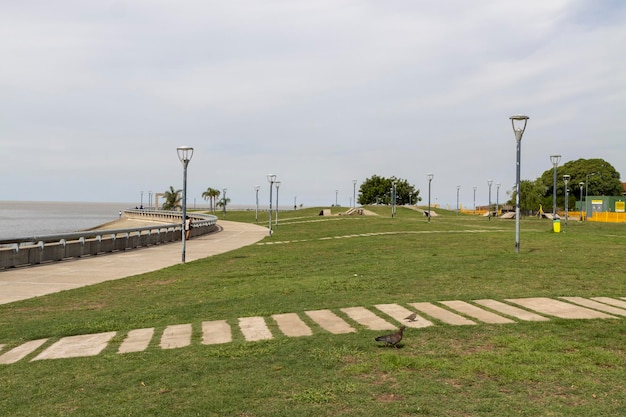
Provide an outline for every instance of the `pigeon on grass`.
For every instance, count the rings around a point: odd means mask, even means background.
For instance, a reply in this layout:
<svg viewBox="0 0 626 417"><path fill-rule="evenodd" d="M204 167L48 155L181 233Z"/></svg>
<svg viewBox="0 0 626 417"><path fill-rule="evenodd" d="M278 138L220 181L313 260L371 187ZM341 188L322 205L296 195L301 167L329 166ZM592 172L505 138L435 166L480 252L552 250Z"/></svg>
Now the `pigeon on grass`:
<svg viewBox="0 0 626 417"><path fill-rule="evenodd" d="M375 341L385 342L387 345L391 345L397 348L397 344L401 341L403 337L403 332L405 328L406 330L406 326L401 326L398 331L393 333L381 336L375 338Z"/></svg>

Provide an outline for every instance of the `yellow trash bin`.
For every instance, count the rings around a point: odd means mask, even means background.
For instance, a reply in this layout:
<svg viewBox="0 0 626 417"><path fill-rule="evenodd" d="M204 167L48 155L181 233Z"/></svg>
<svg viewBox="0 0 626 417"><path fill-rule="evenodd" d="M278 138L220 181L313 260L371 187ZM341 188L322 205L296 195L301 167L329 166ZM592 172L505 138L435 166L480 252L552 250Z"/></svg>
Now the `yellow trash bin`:
<svg viewBox="0 0 626 417"><path fill-rule="evenodd" d="M553 229L554 233L560 233L560 221L559 219L555 219L554 221L553 219Z"/></svg>

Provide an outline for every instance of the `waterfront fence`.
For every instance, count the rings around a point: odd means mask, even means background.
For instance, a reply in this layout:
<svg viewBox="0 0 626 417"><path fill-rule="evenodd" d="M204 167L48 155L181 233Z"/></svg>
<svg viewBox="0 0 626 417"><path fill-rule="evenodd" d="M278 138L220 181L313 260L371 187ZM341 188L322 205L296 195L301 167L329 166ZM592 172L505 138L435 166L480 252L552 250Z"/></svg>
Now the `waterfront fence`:
<svg viewBox="0 0 626 417"><path fill-rule="evenodd" d="M124 211L124 218L139 218L163 223L146 226L121 229L102 229L79 232L28 237L6 240L0 240L0 269L34 265L74 258L80 258L107 253L111 253L173 242L181 240L183 226L182 213L174 211L129 209ZM190 238L214 232L218 229L216 216L196 213L186 213L192 219L192 227L190 231Z"/></svg>

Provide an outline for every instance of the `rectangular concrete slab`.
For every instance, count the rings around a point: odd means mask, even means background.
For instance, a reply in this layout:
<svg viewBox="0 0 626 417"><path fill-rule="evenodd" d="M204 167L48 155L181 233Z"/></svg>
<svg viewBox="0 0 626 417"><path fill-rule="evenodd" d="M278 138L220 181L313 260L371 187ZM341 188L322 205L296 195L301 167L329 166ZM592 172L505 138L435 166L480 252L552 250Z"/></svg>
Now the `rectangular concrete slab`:
<svg viewBox="0 0 626 417"><path fill-rule="evenodd" d="M27 342L12 349L6 352L0 356L0 364L9 364L14 363L22 359L26 356L33 352L45 343L48 339L46 338Z"/></svg>
<svg viewBox="0 0 626 417"><path fill-rule="evenodd" d="M621 308L626 309L626 301L624 301L617 299L606 297L592 297L591 299L607 304L615 306Z"/></svg>
<svg viewBox="0 0 626 417"><path fill-rule="evenodd" d="M190 345L191 341L192 329L192 324L181 324L179 325L173 325L166 327L161 337L160 346L163 349L172 349L184 347Z"/></svg>
<svg viewBox="0 0 626 417"><path fill-rule="evenodd" d="M342 308L341 311L348 315L351 319L368 328L372 330L391 330L396 329L396 326L388 322L375 314L369 310L363 307L351 307L347 308Z"/></svg>
<svg viewBox="0 0 626 417"><path fill-rule="evenodd" d="M206 345L228 343L232 341L232 333L230 325L224 320L218 320L214 321L206 321L202 323L202 329L203 337L201 343Z"/></svg>
<svg viewBox="0 0 626 417"><path fill-rule="evenodd" d="M272 334L267 326L263 317L248 317L244 318L239 318L239 325L240 329L243 334L246 341L253 341L264 340L273 338Z"/></svg>
<svg viewBox="0 0 626 417"><path fill-rule="evenodd" d="M329 310L316 310L312 311L306 311L305 313L314 321L323 328L329 332L335 334L342 334L355 332L355 329L353 328L345 321L331 311Z"/></svg>
<svg viewBox="0 0 626 417"><path fill-rule="evenodd" d="M116 331L96 334L80 335L65 337L57 341L35 357L32 361L48 359L73 358L78 357L95 356L102 352L107 346L109 342L116 334Z"/></svg>
<svg viewBox="0 0 626 417"><path fill-rule="evenodd" d="M418 315L416 315L415 321L411 322L404 319L414 312L403 307L397 304L379 304L374 306L379 310L393 318L395 320L403 324L408 327L415 328L421 328L428 327L433 325L433 323L426 319Z"/></svg>
<svg viewBox="0 0 626 417"><path fill-rule="evenodd" d="M119 354L126 353L137 352L145 350L149 344L153 336L155 328L145 328L143 329L138 329L132 330L128 332L127 336L121 344L118 350Z"/></svg>
<svg viewBox="0 0 626 417"><path fill-rule="evenodd" d="M615 317L596 311L572 304L557 300L555 300L545 297L537 297L533 298L506 299L505 301L520 305L528 309L544 314L565 319L586 319L609 318L615 318Z"/></svg>
<svg viewBox="0 0 626 417"><path fill-rule="evenodd" d="M458 300L452 300L450 301L440 301L440 303L456 311L474 318L480 321L491 324L503 324L514 323L514 321L512 320L488 311L482 309L466 302Z"/></svg>
<svg viewBox="0 0 626 417"><path fill-rule="evenodd" d="M409 303L409 305L429 316L450 325L475 325L476 323L462 316L456 314L448 310L442 308L431 303L425 302L420 302L418 303Z"/></svg>
<svg viewBox="0 0 626 417"><path fill-rule="evenodd" d="M285 314L276 314L271 316L276 322L281 332L289 337L312 336L312 331L300 317L295 313L287 313Z"/></svg>
<svg viewBox="0 0 626 417"><path fill-rule="evenodd" d="M608 305L592 300L587 299L582 297L560 297L560 298L572 303L580 305L596 310L602 311L606 313L622 316L626 316L626 310L613 306Z"/></svg>
<svg viewBox="0 0 626 417"><path fill-rule="evenodd" d="M476 303L491 309L515 318L526 321L549 321L549 319L545 317L529 311L494 300L488 299L483 299L479 300L474 300Z"/></svg>

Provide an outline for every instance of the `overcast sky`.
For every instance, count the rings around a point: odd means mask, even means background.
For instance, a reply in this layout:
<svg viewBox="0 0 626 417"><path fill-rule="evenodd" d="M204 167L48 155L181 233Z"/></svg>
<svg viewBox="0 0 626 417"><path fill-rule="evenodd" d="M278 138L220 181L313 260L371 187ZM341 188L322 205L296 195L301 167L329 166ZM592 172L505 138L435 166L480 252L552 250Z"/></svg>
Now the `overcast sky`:
<svg viewBox="0 0 626 417"><path fill-rule="evenodd" d="M269 199L268 172L281 179L280 205L334 205L349 206L355 178L359 183L373 175L404 178L420 190L425 203L428 191L427 173L434 173L431 201L456 208L456 188L459 184L461 205L472 206L475 185L477 205L488 203L488 179L493 179L492 199L495 203L495 183L501 183L500 202L515 183L515 140L509 116L521 113L530 117L522 142L522 179L534 179L551 167L549 155L562 154L562 163L581 158L605 158L626 178L626 2L619 0L480 0L436 1L322 0L246 1L186 0L168 1L0 0L0 178L1 200L126 202L147 204L149 191L162 192L171 186L182 188L183 171L175 147L185 145L196 148L188 170L188 201L205 204L200 195L208 188L226 189L232 205L254 205L256 184L260 185L260 203L266 207Z"/></svg>

